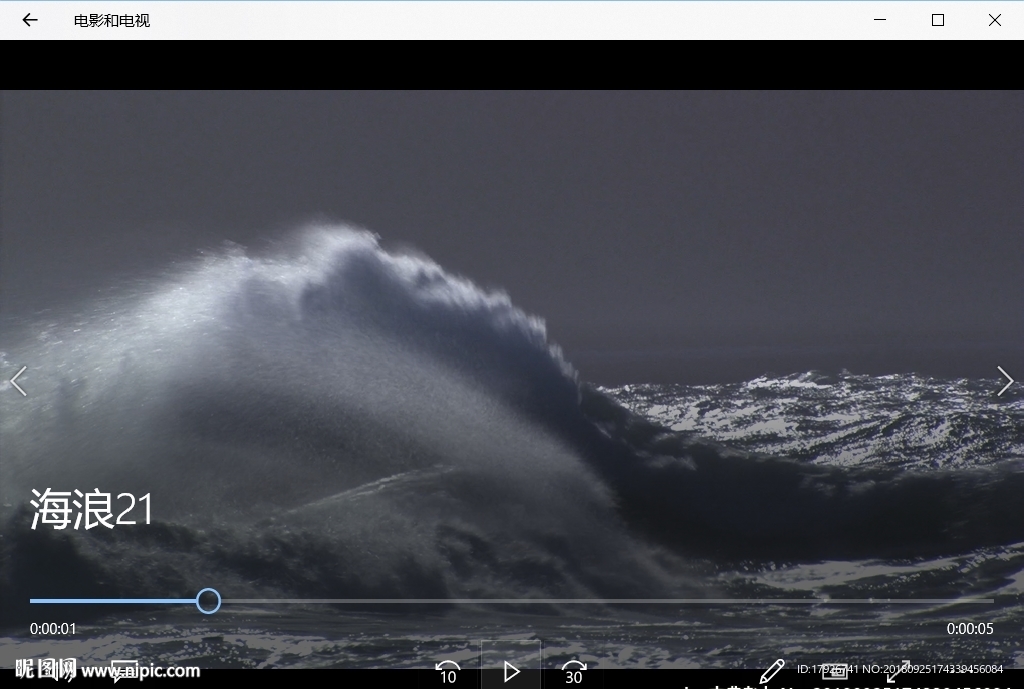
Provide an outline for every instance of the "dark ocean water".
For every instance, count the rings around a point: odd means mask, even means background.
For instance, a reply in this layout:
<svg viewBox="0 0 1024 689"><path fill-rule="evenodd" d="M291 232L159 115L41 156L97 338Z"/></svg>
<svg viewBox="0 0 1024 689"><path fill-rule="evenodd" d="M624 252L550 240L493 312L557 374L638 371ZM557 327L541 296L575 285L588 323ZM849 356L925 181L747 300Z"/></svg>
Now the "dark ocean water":
<svg viewBox="0 0 1024 689"><path fill-rule="evenodd" d="M325 228L261 258L227 250L92 309L47 323L4 327L1 369L31 365L19 381L30 396L0 395L2 665L43 653L91 663L125 658L205 666L427 666L442 654L472 654L482 639L536 639L551 662L577 656L599 667L759 667L783 653L799 662L966 661L1024 665L1024 401L1017 388L996 399L996 380L940 380L905 374L880 377L807 373L727 385L595 388L584 383L546 336L542 321L520 312L504 294L485 292L420 257L385 253L367 234ZM44 607L27 605L29 597L191 597L212 586L225 598L816 599L814 604L287 605L230 603L209 617L190 607ZM152 495L152 523L83 530L32 529L31 491L44 488ZM76 621L74 639L29 638L28 623L42 620ZM990 636L948 635L948 622L993 623ZM932 599L920 604L835 604L832 599ZM991 599L970 605L933 601L963 597Z"/></svg>

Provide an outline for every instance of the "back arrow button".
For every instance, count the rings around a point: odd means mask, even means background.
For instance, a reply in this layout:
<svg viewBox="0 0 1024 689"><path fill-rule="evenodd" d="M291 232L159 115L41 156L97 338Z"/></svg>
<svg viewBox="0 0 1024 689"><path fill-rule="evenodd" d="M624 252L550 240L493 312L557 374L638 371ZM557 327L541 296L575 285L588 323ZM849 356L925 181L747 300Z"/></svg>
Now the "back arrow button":
<svg viewBox="0 0 1024 689"><path fill-rule="evenodd" d="M36 18L30 18L30 13L31 12L27 13L23 19L23 21L26 25L27 26L31 28L32 25L28 22L35 22L39 20Z"/></svg>

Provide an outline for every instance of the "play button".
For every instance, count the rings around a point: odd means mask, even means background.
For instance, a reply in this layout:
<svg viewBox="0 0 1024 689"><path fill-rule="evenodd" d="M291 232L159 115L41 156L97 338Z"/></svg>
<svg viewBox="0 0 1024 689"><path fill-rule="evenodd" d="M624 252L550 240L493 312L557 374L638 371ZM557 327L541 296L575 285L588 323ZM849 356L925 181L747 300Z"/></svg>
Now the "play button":
<svg viewBox="0 0 1024 689"><path fill-rule="evenodd" d="M482 640L481 645L481 681L479 689L542 689L542 664L542 642L538 639L501 639L499 640Z"/></svg>

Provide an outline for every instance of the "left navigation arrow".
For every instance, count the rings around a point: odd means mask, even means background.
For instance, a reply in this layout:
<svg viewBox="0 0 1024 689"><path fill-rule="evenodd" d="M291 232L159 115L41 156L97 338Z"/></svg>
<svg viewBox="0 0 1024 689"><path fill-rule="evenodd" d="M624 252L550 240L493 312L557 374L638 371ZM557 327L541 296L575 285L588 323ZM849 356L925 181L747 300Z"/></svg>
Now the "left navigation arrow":
<svg viewBox="0 0 1024 689"><path fill-rule="evenodd" d="M16 379L26 370L27 370L27 366L23 366L9 381L23 396L27 396L27 393L16 383Z"/></svg>
<svg viewBox="0 0 1024 689"><path fill-rule="evenodd" d="M23 19L23 21L26 25L27 26L31 28L31 26L30 22L35 22L39 20L36 18L30 18L30 13L31 12L27 13Z"/></svg>

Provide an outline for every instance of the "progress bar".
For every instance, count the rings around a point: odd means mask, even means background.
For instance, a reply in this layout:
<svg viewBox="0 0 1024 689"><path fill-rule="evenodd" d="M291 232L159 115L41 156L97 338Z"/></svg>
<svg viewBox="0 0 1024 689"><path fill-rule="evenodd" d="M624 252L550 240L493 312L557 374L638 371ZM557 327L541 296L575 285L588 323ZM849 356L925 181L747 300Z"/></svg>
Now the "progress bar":
<svg viewBox="0 0 1024 689"><path fill-rule="evenodd" d="M376 599L343 599L225 598L223 604L410 604L417 605L440 604L469 604L473 605L496 604L510 605L531 604L553 605L562 604L599 604L603 605L622 604L676 604L680 605L721 604L926 604L957 604L974 603L993 604L995 599L978 598L924 599L871 598L867 599L807 598L782 599L778 598L725 599L721 598L617 598L613 599L579 598L524 599L516 598L499 599L495 598L470 598Z"/></svg>
<svg viewBox="0 0 1024 689"><path fill-rule="evenodd" d="M198 592L194 598L30 598L30 604L149 604L165 605L184 604L194 605L203 614L212 615L218 611L224 601L217 590L212 588L204 588ZM212 593L216 599L216 605L211 609L202 608L200 599L204 593Z"/></svg>
<svg viewBox="0 0 1024 689"><path fill-rule="evenodd" d="M837 605L858 604L885 605L890 604L919 605L994 604L994 599L965 597L959 598L728 598L516 598L222 598L219 592L212 588L204 588L193 598L31 598L29 604L145 604L164 605L185 604L194 605L201 613L209 615L218 611L223 604L264 605L284 604L299 605L323 604L336 605L571 605L721 605L725 604L766 605L793 604L816 605ZM216 599L215 607L208 609L201 606L200 599L204 593L211 593Z"/></svg>
<svg viewBox="0 0 1024 689"><path fill-rule="evenodd" d="M29 600L31 604L195 604L195 598L83 598L34 598Z"/></svg>

